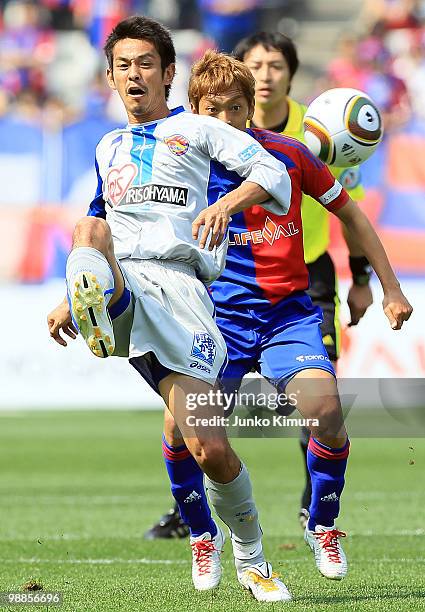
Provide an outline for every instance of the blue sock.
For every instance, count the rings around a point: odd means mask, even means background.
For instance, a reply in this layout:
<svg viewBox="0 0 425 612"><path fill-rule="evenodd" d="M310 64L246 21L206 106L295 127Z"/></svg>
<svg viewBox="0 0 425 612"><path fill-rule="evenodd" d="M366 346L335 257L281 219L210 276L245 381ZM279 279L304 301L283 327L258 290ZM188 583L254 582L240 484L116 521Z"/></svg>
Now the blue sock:
<svg viewBox="0 0 425 612"><path fill-rule="evenodd" d="M317 524L332 528L339 513L340 499L344 486L345 481L344 477L348 458L350 444L348 439L342 448L333 449L319 442L311 436L307 452L307 462L312 484L312 497L309 511L310 515L308 526L309 530L314 530Z"/></svg>
<svg viewBox="0 0 425 612"><path fill-rule="evenodd" d="M212 518L205 491L202 471L184 444L177 447L172 447L168 444L163 436L162 446L164 459L171 484L171 491L178 505L182 519L189 526L191 535L197 537L208 531L213 538L217 532L217 528Z"/></svg>

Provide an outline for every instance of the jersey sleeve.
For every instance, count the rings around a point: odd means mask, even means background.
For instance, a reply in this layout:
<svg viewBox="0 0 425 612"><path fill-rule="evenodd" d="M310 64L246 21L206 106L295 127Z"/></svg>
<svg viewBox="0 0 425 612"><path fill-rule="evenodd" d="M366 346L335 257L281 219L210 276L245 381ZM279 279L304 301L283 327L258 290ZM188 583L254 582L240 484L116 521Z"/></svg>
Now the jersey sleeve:
<svg viewBox="0 0 425 612"><path fill-rule="evenodd" d="M224 165L228 171L234 171L245 179L259 185L272 196L273 200L267 201L260 205L274 214L286 214L289 210L291 198L291 182L285 165L271 155L253 138L245 132L236 129L217 119L209 117L202 117L202 123L198 132L197 144L201 152Z"/></svg>
<svg viewBox="0 0 425 612"><path fill-rule="evenodd" d="M305 145L298 148L300 163L302 170L302 191L313 198L317 201L330 212L334 212L340 209L349 201L350 197L339 181L335 178L326 165L313 155Z"/></svg>
<svg viewBox="0 0 425 612"><path fill-rule="evenodd" d="M100 217L106 220L106 216L105 203L103 197L103 181L100 175L97 159L95 159L95 166L98 183L95 195L89 206L87 216L91 216Z"/></svg>

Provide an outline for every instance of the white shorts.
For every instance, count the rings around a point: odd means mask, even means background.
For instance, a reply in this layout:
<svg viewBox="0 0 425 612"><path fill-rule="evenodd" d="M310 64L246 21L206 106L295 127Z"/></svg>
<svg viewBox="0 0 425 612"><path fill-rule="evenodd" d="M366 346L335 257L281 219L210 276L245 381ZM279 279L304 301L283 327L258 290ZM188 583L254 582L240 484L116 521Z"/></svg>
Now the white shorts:
<svg viewBox="0 0 425 612"><path fill-rule="evenodd" d="M128 304L123 312L121 304L126 301L125 294L110 310L114 331L116 347L113 355L129 357L130 362L157 392L158 379L168 374L167 370L188 375L214 384L227 357L226 344L214 320L215 310L213 301L204 284L197 278L194 270L190 265L180 262L164 260L140 260L126 259L118 261L124 277Z"/></svg>

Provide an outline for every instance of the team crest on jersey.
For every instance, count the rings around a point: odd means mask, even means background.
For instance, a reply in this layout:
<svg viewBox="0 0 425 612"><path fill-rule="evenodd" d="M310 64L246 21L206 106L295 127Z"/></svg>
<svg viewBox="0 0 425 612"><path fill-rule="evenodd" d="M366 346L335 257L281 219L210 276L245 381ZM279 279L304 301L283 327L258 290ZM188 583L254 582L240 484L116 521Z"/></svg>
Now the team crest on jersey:
<svg viewBox="0 0 425 612"><path fill-rule="evenodd" d="M341 174L338 180L342 185L346 189L351 190L355 188L359 185L361 180L361 175L359 167L351 167L344 170Z"/></svg>
<svg viewBox="0 0 425 612"><path fill-rule="evenodd" d="M194 333L194 337L191 354L191 357L193 357L203 361L213 367L216 355L216 345L214 341L211 337L207 332L196 331Z"/></svg>
<svg viewBox="0 0 425 612"><path fill-rule="evenodd" d="M114 167L110 169L106 177L107 197L113 205L118 205L124 197L132 183L137 173L137 166L133 163L128 163L120 167Z"/></svg>
<svg viewBox="0 0 425 612"><path fill-rule="evenodd" d="M179 134L175 134L171 136L164 138L164 142L172 153L178 156L184 155L188 151L189 147L189 142L185 136Z"/></svg>

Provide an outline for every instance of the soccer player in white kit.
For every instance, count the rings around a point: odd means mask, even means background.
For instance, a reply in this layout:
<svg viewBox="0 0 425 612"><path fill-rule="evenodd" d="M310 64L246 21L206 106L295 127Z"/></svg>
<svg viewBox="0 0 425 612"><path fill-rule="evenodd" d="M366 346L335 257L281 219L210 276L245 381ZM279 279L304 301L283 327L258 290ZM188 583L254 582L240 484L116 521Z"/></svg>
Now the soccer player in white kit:
<svg viewBox="0 0 425 612"><path fill-rule="evenodd" d="M111 88L117 90L126 108L129 124L106 135L96 149L97 191L87 216L77 223L73 237L73 249L67 261L68 298L47 316L50 334L58 343L67 346L62 332L73 339L77 327L92 352L100 358L111 355L128 356L131 363L163 398L184 436L186 450L167 449L187 470L195 460L204 471L208 486L214 489L214 507L221 518L229 526L239 581L261 601L284 601L292 597L265 560L262 549L261 533L248 472L230 446L223 427L187 427L187 398L195 399L197 416L220 417L220 408L214 401L213 387L226 358L226 345L213 319L214 307L205 285L217 278L224 266L227 246L226 230L230 215L260 203L272 212L284 214L289 208L291 188L285 166L271 156L250 136L212 118L194 115L179 108L170 112L166 100L175 73L175 52L169 33L158 23L144 17L132 17L116 25L104 46L108 61L107 79ZM224 543L224 534L211 518L211 530L203 536L207 557L216 559L205 572L201 549L193 567L194 586L201 591L218 586L221 574L219 555ZM225 180L223 168L235 171L247 180L238 188L214 203L209 188L211 180ZM201 398L211 400L205 411L201 405ZM190 499L203 506L207 499Z"/></svg>

